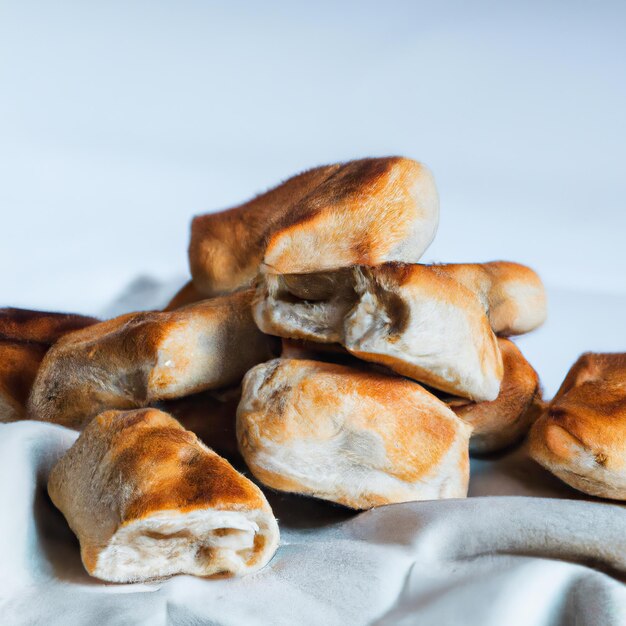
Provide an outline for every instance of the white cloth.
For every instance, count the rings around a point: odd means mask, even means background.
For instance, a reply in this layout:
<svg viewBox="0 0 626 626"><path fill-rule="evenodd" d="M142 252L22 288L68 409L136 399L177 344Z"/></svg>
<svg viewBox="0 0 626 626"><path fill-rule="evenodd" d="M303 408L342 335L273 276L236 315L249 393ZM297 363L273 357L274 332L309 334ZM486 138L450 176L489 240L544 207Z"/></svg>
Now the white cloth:
<svg viewBox="0 0 626 626"><path fill-rule="evenodd" d="M89 577L81 564L77 541L44 489L50 468L74 440L77 434L65 428L33 422L0 425L0 624L36 624L172 624L180 626L200 624L347 625L366 623L483 626L540 626L558 624L584 626L620 626L626 623L626 508L620 504L588 498L570 489L530 460L523 446L498 458L472 460L469 499L393 505L358 514L323 502L284 494L267 493L281 528L281 547L267 568L242 579L206 580L182 576L158 584L110 585ZM587 333L572 340L600 350L587 320L604 316L606 335L619 325L625 302L615 300L613 310L601 299L569 296L552 302L552 309L570 311L564 323L548 326L540 343L531 337L526 353L537 350L537 359L531 361L554 382L565 375L549 367L559 356L544 346L564 344L562 335L577 325Z"/></svg>

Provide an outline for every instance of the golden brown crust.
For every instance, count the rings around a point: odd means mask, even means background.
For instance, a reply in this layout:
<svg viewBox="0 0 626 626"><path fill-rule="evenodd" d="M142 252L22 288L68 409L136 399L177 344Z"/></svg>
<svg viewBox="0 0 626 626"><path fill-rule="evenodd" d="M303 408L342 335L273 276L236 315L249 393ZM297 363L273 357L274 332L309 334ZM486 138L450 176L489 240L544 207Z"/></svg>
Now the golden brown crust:
<svg viewBox="0 0 626 626"><path fill-rule="evenodd" d="M573 487L592 495L621 500L626 500L626 353L610 353L600 354L588 353L581 356L571 368L552 402L531 431L531 453L533 458Z"/></svg>
<svg viewBox="0 0 626 626"><path fill-rule="evenodd" d="M446 402L458 416L472 425L474 429L470 441L470 452L486 453L500 450L513 444L524 436L534 421L538 418L544 407L538 375L513 342L499 337L498 344L503 358L504 374L498 398L492 402L469 403L462 399L454 399Z"/></svg>
<svg viewBox="0 0 626 626"><path fill-rule="evenodd" d="M39 366L47 350L55 341L68 332L98 322L95 318L77 315L43 312L14 308L1 308L0 313L0 421L12 421L26 418L26 403Z"/></svg>
<svg viewBox="0 0 626 626"><path fill-rule="evenodd" d="M20 420L26 418L26 403L39 366L46 351L46 346L42 344L17 341L6 339L0 339L0 422Z"/></svg>
<svg viewBox="0 0 626 626"><path fill-rule="evenodd" d="M495 261L486 263L444 264L433 266L439 272L455 279L480 297L485 303L492 328L497 334L506 336L523 334L536 328L544 322L547 314L545 289L538 275L530 268L521 264L503 261Z"/></svg>
<svg viewBox="0 0 626 626"><path fill-rule="evenodd" d="M203 515L210 511L256 511L271 516L271 510L260 490L166 413L153 409L141 409L127 412L108 411L93 419L67 453L52 470L48 483L48 491L53 502L63 513L79 539L85 568L93 575L112 580L133 579L142 568L127 568L129 557L124 555L124 545L115 545L114 536L125 528L147 520L168 516L175 525L182 515L196 511ZM183 529L177 532L168 531L163 539L189 536L192 531ZM155 577L164 572L175 573L168 563L144 578ZM115 554L105 560L102 555L107 551L120 550L120 556ZM153 558L148 546L145 558ZM182 561L181 572L185 572L186 559ZM152 551L158 551L158 544L153 544ZM149 537L153 534L148 530L143 532Z"/></svg>
<svg viewBox="0 0 626 626"><path fill-rule="evenodd" d="M9 308L0 308L0 337L14 340L36 342L51 345L62 336L67 333L93 324L99 321L96 318L74 314L44 312L31 310L7 307Z"/></svg>
<svg viewBox="0 0 626 626"><path fill-rule="evenodd" d="M264 332L288 338L332 344L338 342L356 357L386 366L398 373L449 393L479 400L491 400L497 397L503 370L500 352L486 313L486 306L476 294L435 267L415 264L385 263L372 268L361 266L313 274L273 276L267 275L259 280L253 311L256 322Z"/></svg>
<svg viewBox="0 0 626 626"><path fill-rule="evenodd" d="M417 261L432 239L438 223L438 199L432 176L423 166L410 159L391 157L355 161L316 168L294 177L275 188L243 205L226 211L196 217L193 221L189 255L194 287L208 296L231 291L252 282L262 264L266 271L282 273L302 273L357 264L377 264L387 260Z"/></svg>
<svg viewBox="0 0 626 626"><path fill-rule="evenodd" d="M331 500L355 508L366 508L386 503L433 497L461 497L467 486L467 439L471 430L440 401L413 381L330 363L302 360L276 359L250 370L244 380L242 399L237 416L237 433L241 452L254 475L271 488L302 493Z"/></svg>
<svg viewBox="0 0 626 626"><path fill-rule="evenodd" d="M147 312L127 314L69 334L59 340L45 357L35 382L29 403L29 411L32 417L80 429L94 416L106 409L130 409L148 405L156 401L188 395L208 389L214 389L237 384L250 367L272 357L271 342L255 326L250 309L252 292L248 291L204 301L169 312Z"/></svg>
<svg viewBox="0 0 626 626"><path fill-rule="evenodd" d="M163 310L166 311L171 311L196 302L206 299L206 297L197 290L192 281L189 281L177 292L168 304Z"/></svg>

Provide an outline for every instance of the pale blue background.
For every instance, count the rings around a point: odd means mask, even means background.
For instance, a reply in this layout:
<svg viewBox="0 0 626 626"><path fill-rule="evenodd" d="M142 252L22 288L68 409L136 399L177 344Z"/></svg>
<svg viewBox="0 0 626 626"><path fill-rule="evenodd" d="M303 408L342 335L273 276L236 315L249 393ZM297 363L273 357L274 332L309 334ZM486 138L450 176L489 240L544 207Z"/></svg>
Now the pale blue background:
<svg viewBox="0 0 626 626"><path fill-rule="evenodd" d="M626 291L626 3L556 2L288 2L92 2L0 0L0 210L2 214L0 293L2 304L98 312L137 274L170 280L185 276L189 218L195 213L223 208L246 199L305 167L368 155L403 154L426 162L434 172L442 195L439 237L425 256L426 261L475 261L502 258L528 263L541 273L556 303L556 330L568 327L568 297L585 290L611 315L604 321L591 309L588 328L569 328L552 387L580 349L626 348L623 304ZM541 358L542 345L528 347Z"/></svg>

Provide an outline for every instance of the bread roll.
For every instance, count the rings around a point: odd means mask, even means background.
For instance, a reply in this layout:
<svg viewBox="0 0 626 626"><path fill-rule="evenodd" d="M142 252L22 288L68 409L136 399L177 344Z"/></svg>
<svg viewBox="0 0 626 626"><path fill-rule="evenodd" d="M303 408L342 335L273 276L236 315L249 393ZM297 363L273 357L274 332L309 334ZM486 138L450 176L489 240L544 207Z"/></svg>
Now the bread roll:
<svg viewBox="0 0 626 626"><path fill-rule="evenodd" d="M545 289L540 278L532 269L520 264L502 261L485 263L457 264L444 264L435 266L442 272L458 281L480 297L486 307L492 328L497 334L506 336L523 334L537 328L545 321L547 313Z"/></svg>
<svg viewBox="0 0 626 626"><path fill-rule="evenodd" d="M67 332L90 325L98 321L94 318L78 315L43 312L14 308L1 308L0 313L0 422L9 422L26 418L26 403L39 366L47 350L57 339Z"/></svg>
<svg viewBox="0 0 626 626"><path fill-rule="evenodd" d="M538 375L513 342L499 337L498 342L503 359L504 373L499 394L495 401L474 403L461 399L445 400L456 415L474 427L470 441L470 453L487 453L503 449L519 441L525 434L544 408Z"/></svg>
<svg viewBox="0 0 626 626"><path fill-rule="evenodd" d="M8 422L25 419L26 415L26 403L39 366L47 349L44 344L17 341L5 339L0 339L0 422Z"/></svg>
<svg viewBox="0 0 626 626"><path fill-rule="evenodd" d="M164 311L171 311L205 299L207 298L197 290L191 281L189 281L177 292L165 308Z"/></svg>
<svg viewBox="0 0 626 626"><path fill-rule="evenodd" d="M206 296L214 296L250 284L262 263L265 270L272 273L293 273L312 272L357 264L373 265L392 260L417 262L434 237L438 223L438 196L432 176L423 165L404 157L365 159L315 168L292 178L275 188L236 208L197 217L193 220L189 253L191 272L195 288Z"/></svg>
<svg viewBox="0 0 626 626"><path fill-rule="evenodd" d="M435 397L413 381L360 370L336 364L302 360L276 359L255 367L244 377L242 397L237 414L237 436L241 452L252 473L264 484L275 489L314 496L359 509L397 502L466 496L469 476L468 444L471 428Z"/></svg>
<svg viewBox="0 0 626 626"><path fill-rule="evenodd" d="M388 263L372 268L360 266L335 271L303 275L266 275L260 278L253 310L255 320L263 332L284 337L326 343L339 343L359 358L387 366L398 373L451 394L479 401L497 399L503 372L502 360L495 336L490 326L484 305L474 293L433 266Z"/></svg>
<svg viewBox="0 0 626 626"><path fill-rule="evenodd" d="M130 409L148 405L160 400L181 397L205 390L237 385L249 367L273 357L269 338L258 330L253 321L250 308L252 292L247 291L205 301L171 312L148 312L128 314L67 335L57 342L44 359L34 384L29 404L30 414L35 418L81 429L94 416L106 409Z"/></svg>
<svg viewBox="0 0 626 626"><path fill-rule="evenodd" d="M581 356L572 367L548 409L537 421L531 430L530 445L531 456L539 463L572 487L591 495L618 500L626 500L626 353L614 353L600 354L588 353Z"/></svg>
<svg viewBox="0 0 626 626"><path fill-rule="evenodd" d="M32 342L36 342L50 346L58 339L69 332L86 327L98 322L97 318L73 314L38 311L9 307L11 308L0 308L0 338Z"/></svg>
<svg viewBox="0 0 626 626"><path fill-rule="evenodd" d="M166 413L151 408L126 412L108 411L92 420L69 450L54 467L48 480L48 491L53 503L63 514L79 540L83 564L91 576L114 582L131 582L182 574L205 576L220 574L242 575L257 570L269 561L277 548L279 536L277 523L267 502L261 491Z"/></svg>

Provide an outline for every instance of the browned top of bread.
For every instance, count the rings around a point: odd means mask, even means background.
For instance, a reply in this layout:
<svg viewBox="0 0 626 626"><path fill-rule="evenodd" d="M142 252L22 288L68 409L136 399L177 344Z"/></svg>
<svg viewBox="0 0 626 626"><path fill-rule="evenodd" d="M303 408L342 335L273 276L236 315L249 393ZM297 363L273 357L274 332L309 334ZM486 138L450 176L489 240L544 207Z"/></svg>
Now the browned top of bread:
<svg viewBox="0 0 626 626"><path fill-rule="evenodd" d="M180 397L208 389L216 389L237 384L250 367L272 356L270 343L254 324L250 307L252 291L244 291L186 306L171 312L141 312L124 315L65 335L53 346L44 359L35 381L29 403L29 411L33 418L51 421L79 429L96 414L108 409L133 409L161 400Z"/></svg>
<svg viewBox="0 0 626 626"><path fill-rule="evenodd" d="M234 511L259 510L271 513L269 506L259 489L166 413L155 409L141 409L127 412L108 411L91 420L72 447L53 469L48 480L48 491L53 502L63 513L80 540L83 561L89 573L97 570L99 557L112 536L122 528L155 515L177 516L197 510ZM146 547L146 559L150 556Z"/></svg>
<svg viewBox="0 0 626 626"><path fill-rule="evenodd" d="M194 286L207 296L233 290L252 281L262 262L267 271L283 273L310 272L356 264L374 264L393 259L416 261L433 238L438 221L438 198L430 173L420 163L399 157L365 159L315 168L289 179L281 185L238 207L222 212L199 216L193 219L189 254Z"/></svg>
<svg viewBox="0 0 626 626"><path fill-rule="evenodd" d="M53 343L66 333L97 323L96 318L74 314L43 312L17 308L0 308L0 336L9 339L44 343L49 345Z"/></svg>
<svg viewBox="0 0 626 626"><path fill-rule="evenodd" d="M599 450L600 461L606 463L602 449L618 449L626 454L626 353L606 353L602 354L586 353L581 356L570 370L551 404L546 419L565 430L589 448ZM560 445L561 440L556 437L549 437L548 445L555 453L569 456L569 448ZM620 460L626 473L626 456ZM614 458L613 462L618 462L618 458Z"/></svg>
<svg viewBox="0 0 626 626"><path fill-rule="evenodd" d="M27 399L41 361L46 351L46 346L38 343L23 342L6 339L0 339L0 422L21 419L25 417Z"/></svg>

